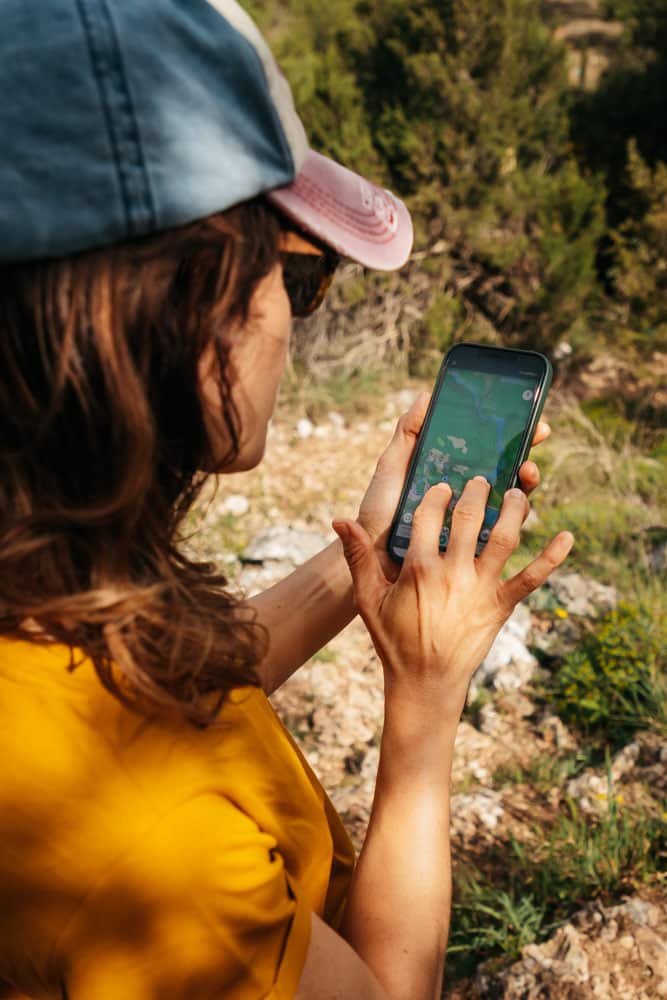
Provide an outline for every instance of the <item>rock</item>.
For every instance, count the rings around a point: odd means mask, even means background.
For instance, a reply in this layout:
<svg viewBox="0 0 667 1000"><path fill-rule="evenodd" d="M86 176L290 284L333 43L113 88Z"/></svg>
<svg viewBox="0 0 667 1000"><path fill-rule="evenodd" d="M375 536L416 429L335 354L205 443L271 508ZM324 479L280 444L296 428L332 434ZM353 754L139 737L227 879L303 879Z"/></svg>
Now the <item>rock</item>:
<svg viewBox="0 0 667 1000"><path fill-rule="evenodd" d="M482 968L465 995L473 1000L544 1000L585 1000L590 997L605 1000L648 1000L667 995L667 907L634 897L619 905L606 908L593 904L578 913L542 944L525 946L520 960L498 974Z"/></svg>
<svg viewBox="0 0 667 1000"><path fill-rule="evenodd" d="M618 594L614 586L606 586L579 574L555 572L543 586L529 598L529 605L536 610L564 611L569 615L592 618L615 609L618 602Z"/></svg>
<svg viewBox="0 0 667 1000"><path fill-rule="evenodd" d="M569 617L565 611L566 617L554 617L549 624L548 631L541 631L536 629L530 646L549 657L562 657L579 646L583 632L581 620Z"/></svg>
<svg viewBox="0 0 667 1000"><path fill-rule="evenodd" d="M223 514L230 514L236 517L240 517L247 513L250 508L250 503L247 497L239 494L232 494L225 498L221 505L221 510Z"/></svg>
<svg viewBox="0 0 667 1000"><path fill-rule="evenodd" d="M535 703L528 698L518 690L514 690L506 693L498 700L499 705L506 714L517 719L527 719L534 715L536 711Z"/></svg>
<svg viewBox="0 0 667 1000"><path fill-rule="evenodd" d="M616 754L609 769L609 774L589 768L576 778L569 781L566 787L566 795L575 801L583 812L589 815L603 815L608 812L610 799L623 802L629 787L625 784L623 793L619 792L621 783L634 777L640 755L640 745L636 742L629 744Z"/></svg>
<svg viewBox="0 0 667 1000"><path fill-rule="evenodd" d="M269 561L281 562L297 566L313 556L328 544L328 539L318 532L298 529L284 525L276 525L263 532L246 547L240 559L245 563L263 563Z"/></svg>
<svg viewBox="0 0 667 1000"><path fill-rule="evenodd" d="M622 917L626 916L633 922L639 926L647 926L654 927L658 924L659 912L657 907L651 903L640 898L634 897L614 908L618 915Z"/></svg>
<svg viewBox="0 0 667 1000"><path fill-rule="evenodd" d="M296 433L299 438L304 439L311 437L315 429L314 424L307 418L302 418L297 422L296 429Z"/></svg>
<svg viewBox="0 0 667 1000"><path fill-rule="evenodd" d="M456 737L453 771L453 776L456 783L467 782L471 774L479 782L486 783L497 768L506 763L512 756L513 748L497 738L498 733L496 729L492 732L480 731L466 721L462 721L459 725ZM506 735L506 729L500 725L505 721L496 715L502 737ZM485 705L483 710L494 707Z"/></svg>
<svg viewBox="0 0 667 1000"><path fill-rule="evenodd" d="M335 411L331 411L328 415L329 421L337 428L341 430L345 428L346 421L343 415Z"/></svg>
<svg viewBox="0 0 667 1000"><path fill-rule="evenodd" d="M637 764L635 777L642 782L649 791L654 801L659 802L667 800L667 741L657 733L643 732L635 735L635 742L639 747L640 752Z"/></svg>
<svg viewBox="0 0 667 1000"><path fill-rule="evenodd" d="M511 727L506 718L500 714L494 703L487 703L480 708L479 713L479 726L481 733L487 736L498 739L507 738Z"/></svg>
<svg viewBox="0 0 667 1000"><path fill-rule="evenodd" d="M627 745L615 755L610 769L612 780L618 782L629 775L634 769L637 763L640 753L640 746L635 742Z"/></svg>
<svg viewBox="0 0 667 1000"><path fill-rule="evenodd" d="M587 769L578 777L569 781L566 786L566 796L576 802L580 810L587 815L603 815L608 812L610 796L614 796L613 784L610 790L608 776L597 773L591 769Z"/></svg>
<svg viewBox="0 0 667 1000"><path fill-rule="evenodd" d="M409 410L413 403L416 397L416 395L414 391L410 389L404 389L397 392L394 397L396 407L400 413L401 412Z"/></svg>
<svg viewBox="0 0 667 1000"><path fill-rule="evenodd" d="M495 790L483 788L473 793L453 795L451 801L451 819L452 835L458 839L463 846L477 839L482 831L491 832L495 831L504 813L501 793Z"/></svg>
<svg viewBox="0 0 667 1000"><path fill-rule="evenodd" d="M529 533L537 529L541 525L541 520L535 511L532 507L523 525L522 531Z"/></svg>
<svg viewBox="0 0 667 1000"><path fill-rule="evenodd" d="M469 704L476 699L482 687L489 687L496 691L510 691L521 687L533 678L539 663L525 645L531 629L531 618L529 609L524 605L518 605L499 633L491 649L473 677L468 696Z"/></svg>
<svg viewBox="0 0 667 1000"><path fill-rule="evenodd" d="M561 361L572 355L573 351L571 344L563 340L558 343L555 348L552 355L555 361Z"/></svg>
<svg viewBox="0 0 667 1000"><path fill-rule="evenodd" d="M575 750L577 746L575 738L559 717L555 713L552 709L548 709L544 714L537 730L550 742L554 749L561 750Z"/></svg>

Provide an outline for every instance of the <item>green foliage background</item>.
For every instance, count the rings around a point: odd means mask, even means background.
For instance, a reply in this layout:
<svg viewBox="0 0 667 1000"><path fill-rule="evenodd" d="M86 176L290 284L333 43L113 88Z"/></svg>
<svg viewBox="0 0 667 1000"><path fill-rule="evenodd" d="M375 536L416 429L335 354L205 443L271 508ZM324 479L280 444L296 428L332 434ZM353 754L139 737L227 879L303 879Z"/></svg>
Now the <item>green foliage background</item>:
<svg viewBox="0 0 667 1000"><path fill-rule="evenodd" d="M557 42L537 0L432 0L416 5L397 0L275 0L267 4L253 0L246 5L267 34L292 87L313 146L370 175L407 198L417 221L417 250L445 238L449 249L433 277L445 292L452 261L481 275L466 295L503 341L550 350L564 337L579 351L589 351L602 342L614 342L645 353L667 345L664 286L667 269L667 219L664 162L667 157L664 105L667 40L667 0L610 0L607 13L623 22L626 30L610 67L594 94L578 93L568 84L565 48ZM438 330L424 322L421 335L440 349L461 310L459 291L438 304L442 319Z"/></svg>

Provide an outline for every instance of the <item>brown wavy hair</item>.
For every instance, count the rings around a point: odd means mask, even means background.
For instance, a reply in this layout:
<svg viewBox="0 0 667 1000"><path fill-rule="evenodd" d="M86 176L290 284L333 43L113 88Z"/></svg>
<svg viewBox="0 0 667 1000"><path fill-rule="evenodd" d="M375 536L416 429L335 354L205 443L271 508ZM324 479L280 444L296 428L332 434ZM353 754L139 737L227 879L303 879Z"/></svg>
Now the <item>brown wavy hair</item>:
<svg viewBox="0 0 667 1000"><path fill-rule="evenodd" d="M229 439L229 451L214 471L220 471L238 455L240 426L231 391L228 354L221 333L232 324L247 323L252 336L251 300L257 285L278 260L280 221L266 203L259 199L175 231L66 259L0 265L0 635L32 641L62 643L70 647L70 671L89 656L103 685L126 705L144 714L174 708L199 728L212 723L230 687L259 683L256 667L266 648L266 636L249 609L229 592L226 579L210 564L196 561L182 552L182 521L198 495L212 463L199 391L199 362L208 347L217 355L221 407Z"/></svg>

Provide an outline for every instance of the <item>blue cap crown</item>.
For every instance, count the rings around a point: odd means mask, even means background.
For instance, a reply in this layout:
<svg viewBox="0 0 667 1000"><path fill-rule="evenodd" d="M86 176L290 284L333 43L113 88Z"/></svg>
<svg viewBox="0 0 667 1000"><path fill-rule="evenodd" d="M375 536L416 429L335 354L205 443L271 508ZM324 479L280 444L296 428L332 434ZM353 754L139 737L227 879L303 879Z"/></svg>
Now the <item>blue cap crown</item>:
<svg viewBox="0 0 667 1000"><path fill-rule="evenodd" d="M13 260L60 256L167 229L207 216L294 180L307 150L307 142L287 88L251 21L232 0L1 0L0 17L0 259Z"/></svg>

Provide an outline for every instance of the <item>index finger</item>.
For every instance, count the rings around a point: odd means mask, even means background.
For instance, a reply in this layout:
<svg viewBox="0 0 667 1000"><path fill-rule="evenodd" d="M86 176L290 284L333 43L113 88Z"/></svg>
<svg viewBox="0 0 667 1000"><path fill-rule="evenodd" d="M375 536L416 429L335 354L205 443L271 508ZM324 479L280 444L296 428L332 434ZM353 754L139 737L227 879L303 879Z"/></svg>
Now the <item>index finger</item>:
<svg viewBox="0 0 667 1000"><path fill-rule="evenodd" d="M447 558L450 563L463 563L474 559L479 533L482 527L486 505L490 490L490 483L482 476L477 476L467 482L463 492L455 507L452 517L451 530L447 550Z"/></svg>
<svg viewBox="0 0 667 1000"><path fill-rule="evenodd" d="M431 487L427 492L415 512L407 555L404 564L417 561L422 562L439 556L439 541L444 521L446 511L452 496L451 487L445 483L440 483Z"/></svg>

